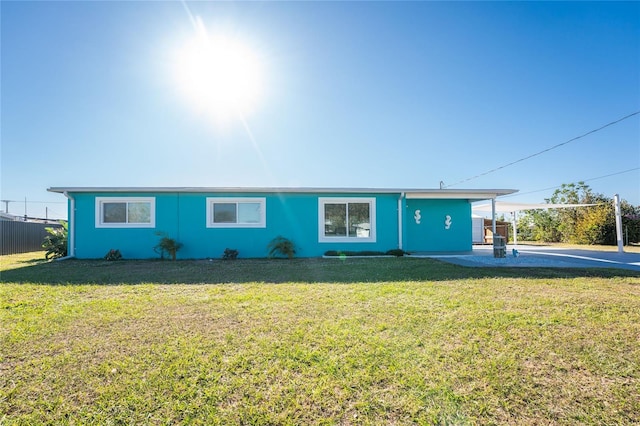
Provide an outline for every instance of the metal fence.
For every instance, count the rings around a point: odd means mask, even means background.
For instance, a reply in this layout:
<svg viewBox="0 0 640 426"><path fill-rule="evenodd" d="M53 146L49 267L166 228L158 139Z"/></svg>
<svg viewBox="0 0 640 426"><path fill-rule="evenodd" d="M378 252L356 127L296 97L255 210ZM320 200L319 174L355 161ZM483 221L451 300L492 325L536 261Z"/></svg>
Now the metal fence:
<svg viewBox="0 0 640 426"><path fill-rule="evenodd" d="M0 221L0 255L5 255L29 252L34 251L43 250L42 245L44 239L47 234L45 228L50 227L56 228L62 226L58 224L13 221Z"/></svg>

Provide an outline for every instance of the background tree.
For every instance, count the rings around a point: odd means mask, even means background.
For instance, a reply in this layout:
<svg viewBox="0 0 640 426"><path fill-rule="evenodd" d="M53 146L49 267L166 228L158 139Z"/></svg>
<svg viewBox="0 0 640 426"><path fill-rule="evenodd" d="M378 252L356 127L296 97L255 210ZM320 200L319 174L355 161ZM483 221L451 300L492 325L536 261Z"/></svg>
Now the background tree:
<svg viewBox="0 0 640 426"><path fill-rule="evenodd" d="M621 210L623 231L628 237L628 242L637 244L640 243L640 206L634 206L625 200L621 200Z"/></svg>
<svg viewBox="0 0 640 426"><path fill-rule="evenodd" d="M581 204L592 203L595 197L588 185L583 182L577 182L579 183L562 184L560 188L555 190L551 198L544 200L548 203L557 204ZM585 208L582 207L578 208L571 208L555 209L558 221L558 230L560 234L560 241L563 242L577 243L578 238L576 231L578 224L582 219Z"/></svg>
<svg viewBox="0 0 640 426"><path fill-rule="evenodd" d="M557 210L529 210L519 219L518 228L519 235L523 235L523 239L529 239L525 235L529 236L532 241L553 242L561 242L561 234L559 231L559 220Z"/></svg>
<svg viewBox="0 0 640 426"><path fill-rule="evenodd" d="M593 192L590 187L583 182L563 184L544 202L552 204L597 204L597 206L541 210L531 210L524 213L518 223L518 231L523 240L528 240L548 242L562 242L582 244L597 244L616 245L615 211L612 198ZM640 207L632 205L622 199L621 207L623 231L628 237L628 241L633 243L640 241Z"/></svg>
<svg viewBox="0 0 640 426"><path fill-rule="evenodd" d="M580 214L580 218L576 224L575 229L575 233L571 236L570 241L578 244L607 244L609 240L609 229L608 223L614 219L612 212L613 208L606 204L585 208L585 211ZM614 238L615 236L615 225L614 227Z"/></svg>

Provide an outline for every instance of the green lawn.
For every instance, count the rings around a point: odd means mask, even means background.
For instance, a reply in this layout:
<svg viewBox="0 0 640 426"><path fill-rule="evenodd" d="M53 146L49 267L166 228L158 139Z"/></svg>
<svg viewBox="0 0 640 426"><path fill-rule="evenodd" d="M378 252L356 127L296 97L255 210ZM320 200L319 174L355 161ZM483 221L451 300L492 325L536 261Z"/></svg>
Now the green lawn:
<svg viewBox="0 0 640 426"><path fill-rule="evenodd" d="M640 424L640 273L625 270L465 268L428 259L401 258L329 260L316 259L209 261L89 261L41 262L33 254L1 257L0 261L0 424L509 424Z"/></svg>

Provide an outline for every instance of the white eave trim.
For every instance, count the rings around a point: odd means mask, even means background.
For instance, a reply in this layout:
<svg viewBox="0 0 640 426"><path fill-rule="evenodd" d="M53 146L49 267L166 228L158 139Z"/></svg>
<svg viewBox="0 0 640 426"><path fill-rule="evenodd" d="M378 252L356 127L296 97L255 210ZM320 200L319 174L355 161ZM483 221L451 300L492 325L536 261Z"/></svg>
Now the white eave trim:
<svg viewBox="0 0 640 426"><path fill-rule="evenodd" d="M50 187L47 191L59 193L178 193L295 193L318 194L406 194L406 199L458 199L481 200L489 199L518 192L513 189L484 189L480 190L470 189L415 189L381 188L328 188L276 187L145 187Z"/></svg>
<svg viewBox="0 0 640 426"><path fill-rule="evenodd" d="M517 192L517 190L507 189L497 189L493 190L438 190L414 192L406 192L406 199L457 199L480 200L492 199L497 197L511 194Z"/></svg>

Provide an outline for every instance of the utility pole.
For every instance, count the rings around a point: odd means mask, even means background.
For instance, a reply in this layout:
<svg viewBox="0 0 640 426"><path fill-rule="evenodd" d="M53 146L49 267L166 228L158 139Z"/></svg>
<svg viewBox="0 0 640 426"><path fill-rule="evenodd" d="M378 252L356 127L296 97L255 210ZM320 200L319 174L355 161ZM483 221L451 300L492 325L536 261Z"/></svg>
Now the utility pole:
<svg viewBox="0 0 640 426"><path fill-rule="evenodd" d="M5 213L9 214L8 210L8 207L9 203L11 200L0 200L0 202L5 203Z"/></svg>

